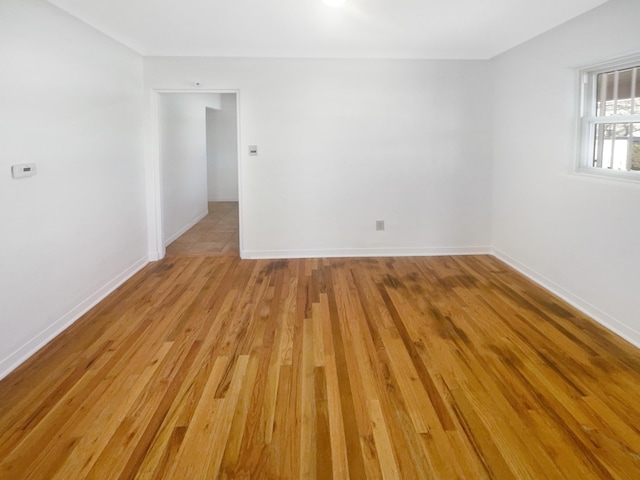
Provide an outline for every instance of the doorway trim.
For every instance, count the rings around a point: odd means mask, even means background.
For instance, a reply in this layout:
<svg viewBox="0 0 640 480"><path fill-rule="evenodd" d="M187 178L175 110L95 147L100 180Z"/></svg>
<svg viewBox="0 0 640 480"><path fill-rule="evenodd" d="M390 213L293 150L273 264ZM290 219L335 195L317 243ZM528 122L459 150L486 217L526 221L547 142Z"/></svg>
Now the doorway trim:
<svg viewBox="0 0 640 480"><path fill-rule="evenodd" d="M192 94L236 94L237 148L238 190L239 238L239 252L241 259L243 255L243 215L241 135L241 98L239 89L150 89L148 93L148 114L146 120L146 147L145 152L147 196L147 223L148 255L149 261L156 261L164 258L166 251L163 238L164 212L162 181L163 180L159 146L160 142L159 105L159 95L167 93Z"/></svg>

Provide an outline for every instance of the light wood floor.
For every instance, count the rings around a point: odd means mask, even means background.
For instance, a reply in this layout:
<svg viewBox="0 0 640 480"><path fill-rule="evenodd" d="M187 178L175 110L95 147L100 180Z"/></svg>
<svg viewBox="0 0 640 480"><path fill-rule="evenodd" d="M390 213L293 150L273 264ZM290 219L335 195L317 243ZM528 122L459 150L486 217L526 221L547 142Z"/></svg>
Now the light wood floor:
<svg viewBox="0 0 640 480"><path fill-rule="evenodd" d="M422 258L244 261L232 256L171 257L147 267L0 384L0 479L168 478L185 480L225 478L246 479L424 479L640 479L640 352L489 256Z"/></svg>
<svg viewBox="0 0 640 480"><path fill-rule="evenodd" d="M239 255L239 221L238 202L208 202L208 215L168 246L166 252L166 256L223 255Z"/></svg>

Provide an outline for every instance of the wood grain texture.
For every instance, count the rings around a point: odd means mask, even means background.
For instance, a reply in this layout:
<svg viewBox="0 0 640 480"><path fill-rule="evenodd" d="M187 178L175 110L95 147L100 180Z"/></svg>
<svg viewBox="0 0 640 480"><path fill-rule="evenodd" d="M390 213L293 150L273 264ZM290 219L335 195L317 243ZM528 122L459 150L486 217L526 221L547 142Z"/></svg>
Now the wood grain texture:
<svg viewBox="0 0 640 480"><path fill-rule="evenodd" d="M367 479L639 479L640 471L640 351L490 256L357 259L319 259L242 261L230 255L172 257L148 266L0 383L0 479Z"/></svg>

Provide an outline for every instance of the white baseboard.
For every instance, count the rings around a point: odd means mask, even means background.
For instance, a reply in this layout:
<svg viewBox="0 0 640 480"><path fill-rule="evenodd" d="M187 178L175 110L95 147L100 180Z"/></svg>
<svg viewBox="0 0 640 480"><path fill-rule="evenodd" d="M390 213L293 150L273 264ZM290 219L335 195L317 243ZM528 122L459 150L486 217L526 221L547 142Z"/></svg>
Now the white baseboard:
<svg viewBox="0 0 640 480"><path fill-rule="evenodd" d="M162 256L161 256L159 252L155 251L151 252L149 252L147 260L150 262L153 262L161 260L164 257Z"/></svg>
<svg viewBox="0 0 640 480"><path fill-rule="evenodd" d="M194 226L201 220L208 215L208 211L206 210L199 214L193 219L185 226L165 240L165 246L167 246L178 238Z"/></svg>
<svg viewBox="0 0 640 480"><path fill-rule="evenodd" d="M72 324L111 293L117 288L148 264L148 259L145 257L137 261L131 266L121 273L66 314L8 356L0 361L0 380L6 376Z"/></svg>
<svg viewBox="0 0 640 480"><path fill-rule="evenodd" d="M301 250L241 250L240 257L244 259L275 259L298 258L325 258L348 257L383 257L406 256L438 256L461 255L473 255L492 254L493 248L488 247L441 247L419 248L415 247L403 248L368 248Z"/></svg>
<svg viewBox="0 0 640 480"><path fill-rule="evenodd" d="M605 327L639 348L640 348L640 333L607 314L583 299L534 270L512 258L499 250L493 248L493 255L497 258L538 284L551 292Z"/></svg>

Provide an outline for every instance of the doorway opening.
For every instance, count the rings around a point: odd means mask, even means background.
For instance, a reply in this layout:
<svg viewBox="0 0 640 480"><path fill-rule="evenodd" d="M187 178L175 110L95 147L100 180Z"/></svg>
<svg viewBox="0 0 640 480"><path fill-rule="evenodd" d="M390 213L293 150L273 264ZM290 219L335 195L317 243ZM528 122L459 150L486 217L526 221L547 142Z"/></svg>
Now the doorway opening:
<svg viewBox="0 0 640 480"><path fill-rule="evenodd" d="M239 255L241 243L239 177L239 91L210 91L155 91L157 128L158 202L156 233L158 237L158 257L184 255Z"/></svg>

